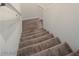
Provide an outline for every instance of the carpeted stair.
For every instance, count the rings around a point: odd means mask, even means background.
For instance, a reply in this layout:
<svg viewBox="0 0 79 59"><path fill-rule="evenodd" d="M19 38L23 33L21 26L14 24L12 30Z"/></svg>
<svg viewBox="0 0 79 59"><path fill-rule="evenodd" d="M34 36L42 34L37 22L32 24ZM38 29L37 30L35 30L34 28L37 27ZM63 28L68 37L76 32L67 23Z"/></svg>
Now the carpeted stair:
<svg viewBox="0 0 79 59"><path fill-rule="evenodd" d="M43 20L39 18L32 18L34 19L24 20L23 19L22 26L22 33L20 41L18 50L17 55L20 56L78 56L79 55L79 51L73 52L71 48L70 47L67 42L62 43L59 38L54 36L54 35L49 33L48 31L43 28Z"/></svg>

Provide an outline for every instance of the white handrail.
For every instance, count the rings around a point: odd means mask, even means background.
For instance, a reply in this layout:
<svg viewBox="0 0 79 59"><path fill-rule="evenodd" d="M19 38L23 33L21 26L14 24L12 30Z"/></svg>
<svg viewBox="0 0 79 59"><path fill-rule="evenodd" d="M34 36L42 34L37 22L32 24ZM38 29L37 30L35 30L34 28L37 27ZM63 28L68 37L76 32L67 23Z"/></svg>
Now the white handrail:
<svg viewBox="0 0 79 59"><path fill-rule="evenodd" d="M0 6L5 6L11 9L19 15L21 16L21 14L12 4L8 3L0 3Z"/></svg>
<svg viewBox="0 0 79 59"><path fill-rule="evenodd" d="M21 13L11 4L9 3L5 3L5 5L3 6L5 6L17 13L20 18L21 19L19 19L15 22L11 24L10 25L8 28L12 27L14 24L18 23L18 21L22 19Z"/></svg>
<svg viewBox="0 0 79 59"><path fill-rule="evenodd" d="M6 3L6 6L14 11L19 15L21 16L21 14L14 6L9 3Z"/></svg>

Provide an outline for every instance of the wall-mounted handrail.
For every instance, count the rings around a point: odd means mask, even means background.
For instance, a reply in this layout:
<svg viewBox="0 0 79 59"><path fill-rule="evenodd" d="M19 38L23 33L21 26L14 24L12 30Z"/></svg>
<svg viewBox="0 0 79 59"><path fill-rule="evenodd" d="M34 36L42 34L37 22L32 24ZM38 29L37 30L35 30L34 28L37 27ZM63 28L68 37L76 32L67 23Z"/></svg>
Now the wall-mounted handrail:
<svg viewBox="0 0 79 59"><path fill-rule="evenodd" d="M11 4L9 3L2 3L1 2L0 7L5 6L17 13L20 17L20 19L18 19L15 23L9 24L11 25L7 27L10 28L15 24L19 22L18 21L22 19L21 13Z"/></svg>
<svg viewBox="0 0 79 59"><path fill-rule="evenodd" d="M0 3L0 6L5 6L5 3Z"/></svg>
<svg viewBox="0 0 79 59"><path fill-rule="evenodd" d="M6 6L14 11L19 15L21 16L21 14L14 6L9 3L6 3Z"/></svg>
<svg viewBox="0 0 79 59"><path fill-rule="evenodd" d="M17 14L21 16L21 14L12 4L8 3L0 3L0 6L5 6L11 9L17 13Z"/></svg>

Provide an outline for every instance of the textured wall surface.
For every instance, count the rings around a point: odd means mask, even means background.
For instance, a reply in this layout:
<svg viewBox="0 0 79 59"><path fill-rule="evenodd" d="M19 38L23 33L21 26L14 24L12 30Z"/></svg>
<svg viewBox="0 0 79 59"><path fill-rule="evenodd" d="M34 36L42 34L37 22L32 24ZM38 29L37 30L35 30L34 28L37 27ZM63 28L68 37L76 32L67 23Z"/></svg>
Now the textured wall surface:
<svg viewBox="0 0 79 59"><path fill-rule="evenodd" d="M21 21L19 15L18 16L17 13L12 10L8 8L6 6L0 7L0 55L16 55L16 51L17 51L18 43L19 43L20 33L21 32ZM20 5L19 4L12 4L17 9L20 10ZM20 20L19 22L18 20ZM15 6L16 6L16 7ZM17 15L17 16L16 15Z"/></svg>
<svg viewBox="0 0 79 59"><path fill-rule="evenodd" d="M43 3L44 7L44 15L43 13L44 17L43 15L44 21L44 27L49 31L52 33L56 34L54 35L60 37L61 41L66 41L70 44L68 45L72 45L70 46L74 49L73 50L79 49L79 42L78 44L79 40L79 35L78 37L79 33L79 25L78 27L79 23L79 4L48 4L44 5Z"/></svg>

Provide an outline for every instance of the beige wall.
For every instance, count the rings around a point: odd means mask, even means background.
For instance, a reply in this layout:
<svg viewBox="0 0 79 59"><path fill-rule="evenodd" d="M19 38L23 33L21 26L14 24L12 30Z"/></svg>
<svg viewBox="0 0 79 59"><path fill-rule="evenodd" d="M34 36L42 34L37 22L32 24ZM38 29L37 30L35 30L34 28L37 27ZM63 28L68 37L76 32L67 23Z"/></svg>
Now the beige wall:
<svg viewBox="0 0 79 59"><path fill-rule="evenodd" d="M57 36L61 39L62 43L63 41L67 41L69 43L73 50L75 50L79 49L79 25L78 27L79 23L79 4L46 4L44 5L43 3L44 11L43 9L44 14L43 12L44 24L44 26L45 28L56 36Z"/></svg>
<svg viewBox="0 0 79 59"><path fill-rule="evenodd" d="M10 9L5 6L1 7L0 8L0 55L16 55L19 41L21 29L21 21L19 16L17 13ZM12 5L20 11L20 4L17 4L13 3ZM19 20L20 20L20 21L16 21ZM16 17L16 15L17 15L17 16ZM16 24L15 25L15 23L16 23Z"/></svg>
<svg viewBox="0 0 79 59"><path fill-rule="evenodd" d="M22 15L23 19L35 17L40 17L42 18L43 16L44 22L44 28L46 28L49 32L54 34L54 35L59 37L63 43L64 40L65 41L67 41L73 49L74 50L75 50L79 49L79 45L78 47L79 43L78 44L79 40L79 25L78 27L79 23L79 4L20 4L22 5L18 4L13 4L11 5L16 6L14 7L22 13ZM21 21L16 24L11 27L13 28L8 28L8 26L12 23L16 22L17 19L19 19L19 16L16 16L16 13L11 10L7 9L9 8L4 7L0 7L0 55L16 55L17 50L19 41L19 38L21 30L18 29L21 29ZM6 53L7 51L8 53L8 54ZM42 8L39 7L41 6ZM21 11L20 9L21 6ZM6 45L5 43L6 41Z"/></svg>
<svg viewBox="0 0 79 59"><path fill-rule="evenodd" d="M21 4L21 8L22 14L21 12L23 19L33 18L34 17L38 17L42 18L43 14L42 13L42 9L39 5L30 3L23 3Z"/></svg>
<svg viewBox="0 0 79 59"><path fill-rule="evenodd" d="M26 19L34 17L41 17L42 19L42 9L40 8L41 7L35 4L24 4L12 3L12 4L18 11L22 13L22 17L24 18L19 21L18 22L16 21L20 19L18 14L14 11L13 10L6 7L7 6L0 7L0 55L16 55L17 53L18 45L20 44L18 44L20 39L21 27L21 20Z"/></svg>

